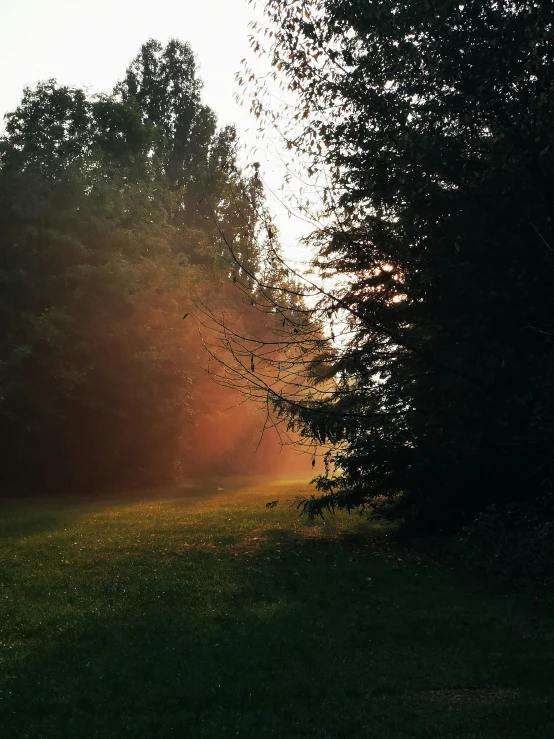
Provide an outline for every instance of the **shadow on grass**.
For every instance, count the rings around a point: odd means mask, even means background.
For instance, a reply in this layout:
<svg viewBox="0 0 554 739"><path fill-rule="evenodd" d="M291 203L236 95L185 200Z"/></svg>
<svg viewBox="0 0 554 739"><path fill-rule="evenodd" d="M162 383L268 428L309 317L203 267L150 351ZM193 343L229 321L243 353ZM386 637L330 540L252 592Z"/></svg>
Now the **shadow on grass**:
<svg viewBox="0 0 554 739"><path fill-rule="evenodd" d="M109 509L125 508L129 505L177 501L195 502L212 500L223 493L217 480L191 481L184 485L161 489L150 489L131 491L124 494L111 494L79 496L62 495L45 498L0 498L0 540L17 539L62 530L71 526L84 514L93 513L101 513Z"/></svg>
<svg viewBox="0 0 554 739"><path fill-rule="evenodd" d="M5 544L12 539L21 539L63 529L72 525L82 512L82 508L76 509L72 512L67 510L67 506L60 510L52 509L37 512L38 505L34 504L32 509L19 503L11 503L0 506L0 545Z"/></svg>
<svg viewBox="0 0 554 739"><path fill-rule="evenodd" d="M523 643L521 630L529 627L526 614L506 602L472 594L446 574L408 565L373 539L357 534L328 536L319 526L295 532L276 527L217 549L193 547L184 553L153 550L138 568L127 567L123 576L78 581L78 572L67 575L67 585L89 604L87 614L76 627L53 630L45 643L3 672L1 697L2 739L60 739L201 737L223 739L227 737L330 738L352 737L482 739L554 736L554 721L547 703L553 696L550 664L554 649L547 630L536 627ZM454 702L447 693L478 690L489 698ZM438 691L447 698L434 701Z"/></svg>
<svg viewBox="0 0 554 739"><path fill-rule="evenodd" d="M138 504L179 502L192 503L208 503L220 498L226 499L236 491L258 485L263 488L267 486L269 481L281 485L297 482L300 490L306 486L306 481L296 480L285 476L281 478L256 476L250 477L237 477L189 478L179 485L132 490L124 492L110 492L84 495L72 494L49 495L45 497L0 497L0 542L4 539L25 537L62 529L72 525L81 515L92 512L100 513L106 510Z"/></svg>

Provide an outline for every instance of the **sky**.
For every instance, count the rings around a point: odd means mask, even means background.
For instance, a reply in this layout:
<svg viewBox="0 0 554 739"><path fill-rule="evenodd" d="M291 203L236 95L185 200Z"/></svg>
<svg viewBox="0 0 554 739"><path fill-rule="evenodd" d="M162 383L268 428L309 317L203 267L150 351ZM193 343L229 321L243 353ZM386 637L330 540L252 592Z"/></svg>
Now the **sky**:
<svg viewBox="0 0 554 739"><path fill-rule="evenodd" d="M0 89L0 119L18 104L23 88L49 78L56 78L59 83L88 88L90 92L110 92L144 42L151 37L163 42L173 37L190 43L197 57L200 74L204 81L204 101L215 110L221 124L235 123L243 146L242 161L260 161L265 181L275 196L269 195L270 206L280 230L288 259L300 267L306 252L297 246L298 239L308 230L306 224L295 218L288 218L285 208L279 203L283 174L279 144L275 137L262 143L257 135L258 124L248 111L248 105L240 106L234 98L238 90L234 74L241 69L241 60L246 57L260 76L267 72L267 66L251 54L248 23L261 17L261 6L254 7L245 0L96 0L0 0L0 67L2 74Z"/></svg>

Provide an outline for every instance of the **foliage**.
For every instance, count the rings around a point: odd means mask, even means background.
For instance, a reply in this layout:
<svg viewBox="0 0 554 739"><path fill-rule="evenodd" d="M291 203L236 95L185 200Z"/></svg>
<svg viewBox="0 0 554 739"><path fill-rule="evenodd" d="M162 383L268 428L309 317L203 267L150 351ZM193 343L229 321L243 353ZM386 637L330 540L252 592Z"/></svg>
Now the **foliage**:
<svg viewBox="0 0 554 739"><path fill-rule="evenodd" d="M322 201L321 228L312 235L320 271L335 280L335 291L322 293L319 309L344 329L324 377L335 377L335 391L316 403L287 407L292 426L322 442L336 443L335 477L323 476L317 481L323 496L306 501L307 512L317 513L326 508L378 506L381 512L428 530L448 530L469 521L489 504L540 497L552 485L552 435L551 392L553 364L552 334L554 245L552 198L554 178L554 51L551 42L554 12L550 4L529 0L520 3L474 2L318 0L310 3L270 0L266 9L271 25L269 54L277 75L299 100L289 126L288 141L331 179ZM256 88L254 107L260 116L268 115L262 89ZM253 43L260 50L264 39L260 32Z"/></svg>
<svg viewBox="0 0 554 739"><path fill-rule="evenodd" d="M195 295L208 298L213 308L225 309L240 324L246 307L231 289L229 274L232 268L214 225L221 222L230 237L252 261L256 262L256 207L250 200L251 183L236 166L234 131L217 129L214 113L203 105L191 48L173 40L164 48L153 41L147 43L112 96L88 97L82 90L63 87L50 80L24 92L20 106L6 118L6 132L0 142L0 387L0 442L3 448L2 485L10 489L75 490L170 483L195 469L189 448L202 414L217 413L218 404L231 405L230 396L216 398L203 383L202 347L193 323L182 319ZM246 211L253 225L247 233L236 212Z"/></svg>
<svg viewBox="0 0 554 739"><path fill-rule="evenodd" d="M240 179L236 170L235 144L236 134L232 125L218 131L215 113L201 100L202 82L198 76L195 58L190 45L173 39L164 46L152 39L141 46L139 53L127 69L126 76L116 87L117 100L138 107L143 124L156 132L151 146L160 161L170 189L179 191L180 207L177 215L190 227L211 222L210 203L218 204L230 184L238 185Z"/></svg>
<svg viewBox="0 0 554 739"><path fill-rule="evenodd" d="M500 510L493 504L478 515L474 521L459 532L452 543L451 552L457 560L474 570L527 587L540 602L553 604L554 568L554 555L552 501L548 499L539 503L515 502Z"/></svg>

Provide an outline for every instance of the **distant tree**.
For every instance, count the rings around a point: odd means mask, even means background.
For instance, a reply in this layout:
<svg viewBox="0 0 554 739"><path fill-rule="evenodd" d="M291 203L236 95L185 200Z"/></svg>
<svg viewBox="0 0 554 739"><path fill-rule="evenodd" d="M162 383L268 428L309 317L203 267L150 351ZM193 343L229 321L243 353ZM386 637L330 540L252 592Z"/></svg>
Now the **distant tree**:
<svg viewBox="0 0 554 739"><path fill-rule="evenodd" d="M91 98L82 91L48 81L25 91L20 106L6 117L6 132L0 141L0 437L3 452L0 479L3 487L45 491L55 489L79 490L170 483L193 467L186 454L202 414L216 413L223 401L203 383L203 350L194 324L182 316L190 310L193 295L211 310L225 310L237 326L251 308L250 301L233 289L232 264L218 231L222 227L250 266L257 264L257 206L252 197L254 184L236 166L234 130L217 130L214 112L202 104L191 48L171 41L165 49L153 41L145 45L115 94Z"/></svg>
<svg viewBox="0 0 554 739"><path fill-rule="evenodd" d="M160 153L163 157L168 181L173 188L198 185L205 175L211 147L217 128L215 113L210 108L202 103L201 96L202 84L197 75L195 57L189 44L172 40L164 47L158 42L152 39L141 47L140 52L128 68L125 78L115 89L123 101L131 101L138 104L143 122L153 125L158 133L156 144Z"/></svg>

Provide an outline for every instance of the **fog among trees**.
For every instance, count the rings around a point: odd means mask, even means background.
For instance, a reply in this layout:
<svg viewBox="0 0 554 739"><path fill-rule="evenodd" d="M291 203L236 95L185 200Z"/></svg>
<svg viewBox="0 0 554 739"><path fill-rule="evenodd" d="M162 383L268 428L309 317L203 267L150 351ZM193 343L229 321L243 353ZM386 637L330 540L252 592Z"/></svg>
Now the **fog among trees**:
<svg viewBox="0 0 554 739"><path fill-rule="evenodd" d="M233 127L218 128L214 113L203 102L192 48L178 41L145 43L110 95L95 96L48 81L25 91L20 106L7 116L1 151L3 325L1 428L6 484L71 488L170 483L199 469L198 443L205 427L220 446L205 455L222 472L236 469L240 442L229 444L228 426L215 421L224 407L244 401L232 415L243 440L274 424L318 458L317 494L302 504L310 516L341 508L372 511L424 531L456 531L492 505L550 506L552 426L550 407L552 328L549 323L554 243L552 220L552 9L543 3L369 3L338 0L306 3L271 0L265 6L266 23L254 28L251 46L273 66L273 80L292 101L283 117L275 111L268 81L243 69L237 79L262 128L277 128L296 161L306 162L306 177L316 178L321 196L317 208L304 207L318 225L305 240L315 255L311 274L295 272L283 257L257 166L240 170Z"/></svg>
<svg viewBox="0 0 554 739"><path fill-rule="evenodd" d="M262 188L256 172L245 173L237 166L236 139L233 127L218 128L215 115L201 100L201 85L190 46L173 40L164 47L151 40L144 45L111 95L89 97L83 90L64 87L51 80L24 91L20 106L6 117L6 132L0 143L1 297L2 342L0 424L3 453L2 484L11 490L43 492L47 490L73 492L171 484L189 476L207 473L255 472L298 463L294 456L281 451L274 436L254 455L264 424L264 412L210 382L202 340L192 316L193 300L207 303L236 329L264 332L269 317L260 317L233 284L235 267L220 236L222 231L250 270L259 272L263 242L259 237L260 226L267 221Z"/></svg>

